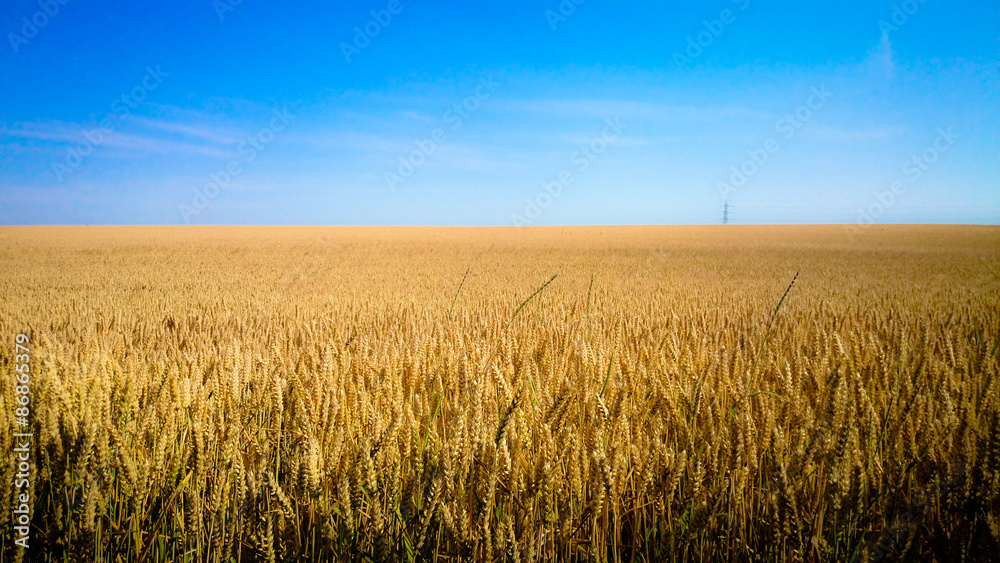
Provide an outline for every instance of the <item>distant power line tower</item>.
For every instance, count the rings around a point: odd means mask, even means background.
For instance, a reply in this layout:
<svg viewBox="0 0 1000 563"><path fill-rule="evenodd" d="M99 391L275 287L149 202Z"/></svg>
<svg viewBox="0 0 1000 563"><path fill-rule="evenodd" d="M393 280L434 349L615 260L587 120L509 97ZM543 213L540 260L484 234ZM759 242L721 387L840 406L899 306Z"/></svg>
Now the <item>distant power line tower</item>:
<svg viewBox="0 0 1000 563"><path fill-rule="evenodd" d="M724 205L723 216L723 224L725 225L729 224L729 204L727 199Z"/></svg>

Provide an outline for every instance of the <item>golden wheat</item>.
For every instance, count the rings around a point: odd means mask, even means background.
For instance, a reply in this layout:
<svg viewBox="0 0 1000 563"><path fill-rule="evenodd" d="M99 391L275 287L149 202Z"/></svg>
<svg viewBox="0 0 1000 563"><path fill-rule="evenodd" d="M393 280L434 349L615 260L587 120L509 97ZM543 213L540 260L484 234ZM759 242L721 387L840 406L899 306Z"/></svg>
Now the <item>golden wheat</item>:
<svg viewBox="0 0 1000 563"><path fill-rule="evenodd" d="M887 227L850 241L838 227L670 227L511 229L243 228L5 228L0 260L0 364L13 374L15 334L31 336L32 546L25 554L13 546L13 495L3 495L0 560L194 561L361 560L637 561L934 560L988 560L1000 547L997 524L1000 507L1000 278L1000 229L983 227ZM19 426L0 424L0 448L12 453ZM16 408L13 383L0 391L7 413Z"/></svg>

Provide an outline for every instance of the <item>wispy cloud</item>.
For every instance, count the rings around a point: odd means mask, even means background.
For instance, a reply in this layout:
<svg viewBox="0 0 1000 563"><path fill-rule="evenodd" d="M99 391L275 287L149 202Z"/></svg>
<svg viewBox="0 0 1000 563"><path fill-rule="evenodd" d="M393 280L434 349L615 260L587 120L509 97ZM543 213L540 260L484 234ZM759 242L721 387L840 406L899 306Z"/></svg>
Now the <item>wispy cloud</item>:
<svg viewBox="0 0 1000 563"><path fill-rule="evenodd" d="M199 124L184 123L163 119L154 119L143 117L135 117L132 122L142 127L199 139L219 145L232 145L240 142L239 136L226 131Z"/></svg>
<svg viewBox="0 0 1000 563"><path fill-rule="evenodd" d="M402 140L397 136L393 136L334 129L332 130L301 133L290 133L284 137L285 141L291 144L296 144L309 150L321 152L335 150L343 150L392 153L398 152L405 143L410 143L409 139Z"/></svg>
<svg viewBox="0 0 1000 563"><path fill-rule="evenodd" d="M151 153L206 156L216 158L226 158L234 153L241 139L234 126L209 125L218 121L203 113L166 107L160 109L166 116L154 117L131 115L124 119L112 119L110 130L100 128L96 122L69 122L52 119L18 123L4 129L0 135L0 144L7 146L24 146L16 140L39 143L55 148L68 148L81 143L89 143L100 147L98 154L107 157L117 157Z"/></svg>
<svg viewBox="0 0 1000 563"><path fill-rule="evenodd" d="M593 134L588 135L580 132L569 133L554 135L540 135L536 137L539 140L549 142L555 142L567 148L574 148L583 145L589 145L595 138ZM615 145L620 146L643 147L653 145L654 141L648 138L624 136L615 140ZM668 136L657 139L655 142L675 142L679 140L687 140L689 137L672 137Z"/></svg>
<svg viewBox="0 0 1000 563"><path fill-rule="evenodd" d="M893 78L896 69L895 56L894 52L888 32L884 31L881 36L878 44L869 50L864 64L873 71L887 78Z"/></svg>
<svg viewBox="0 0 1000 563"><path fill-rule="evenodd" d="M470 172L476 172L493 173L529 170L532 168L524 164L517 154L506 154L494 149L461 144L443 146L440 156L440 167L444 170L458 170Z"/></svg>
<svg viewBox="0 0 1000 563"><path fill-rule="evenodd" d="M530 99L526 100L509 100L498 103L504 108L513 111L529 113L541 113L557 116L583 116L601 118L612 116L628 116L641 119L657 119L677 121L713 121L736 118L756 119L771 116L766 112L745 107L710 105L705 106L666 104L627 100L599 99Z"/></svg>
<svg viewBox="0 0 1000 563"><path fill-rule="evenodd" d="M106 154L106 156L127 155L138 153L183 154L216 157L224 157L231 155L233 151L217 146L196 142L166 138L152 134L147 127L140 126L136 132L126 132L115 130L100 133L99 147L115 149L115 154ZM23 123L6 131L6 137L35 141L63 146L70 146L85 142L92 142L98 130L94 125L73 124L59 121L40 121L32 123Z"/></svg>
<svg viewBox="0 0 1000 563"><path fill-rule="evenodd" d="M907 130L902 127L879 127L855 129L844 127L817 126L806 131L803 135L823 139L837 141L874 141L888 139L904 134Z"/></svg>
<svg viewBox="0 0 1000 563"><path fill-rule="evenodd" d="M403 116L409 119L425 123L436 123L437 121L435 118L418 112L416 111L408 110L403 112Z"/></svg>

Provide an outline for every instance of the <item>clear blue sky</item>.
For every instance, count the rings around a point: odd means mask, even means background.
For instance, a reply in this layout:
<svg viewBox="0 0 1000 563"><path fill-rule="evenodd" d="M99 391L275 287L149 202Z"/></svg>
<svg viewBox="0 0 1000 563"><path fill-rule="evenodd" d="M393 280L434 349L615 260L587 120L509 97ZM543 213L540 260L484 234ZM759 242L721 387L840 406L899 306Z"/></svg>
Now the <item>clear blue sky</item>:
<svg viewBox="0 0 1000 563"><path fill-rule="evenodd" d="M162 1L7 0L0 12L0 224L186 224L499 225L718 223L728 199L732 223L1000 222L1000 7L993 1L947 2L940 0L813 2L738 0L687 2L378 0L362 2Z"/></svg>

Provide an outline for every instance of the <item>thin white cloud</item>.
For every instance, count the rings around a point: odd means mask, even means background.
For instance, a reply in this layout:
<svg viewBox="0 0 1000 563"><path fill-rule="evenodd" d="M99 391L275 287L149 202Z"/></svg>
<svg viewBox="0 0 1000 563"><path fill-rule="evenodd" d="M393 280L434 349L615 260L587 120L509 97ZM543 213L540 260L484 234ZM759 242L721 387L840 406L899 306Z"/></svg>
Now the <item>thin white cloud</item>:
<svg viewBox="0 0 1000 563"><path fill-rule="evenodd" d="M423 114L416 111L407 110L403 112L403 116L409 119L426 123L435 123L438 121L434 118Z"/></svg>
<svg viewBox="0 0 1000 563"><path fill-rule="evenodd" d="M595 99L531 99L527 100L511 100L499 102L504 108L514 111L530 113L542 113L555 116L584 116L604 118L618 116L626 116L644 119L658 119L678 121L713 121L721 119L740 118L754 119L764 117L770 117L769 113L744 107L724 106L699 106L652 103L627 100Z"/></svg>
<svg viewBox="0 0 1000 563"><path fill-rule="evenodd" d="M149 135L148 132L128 133L117 130L102 133L97 127L54 121L45 121L19 125L6 131L8 137L39 141L61 145L73 145L86 142L92 143L101 148L117 149L118 153L132 154L137 153L192 154L215 157L224 157L231 156L232 152L204 144L172 139L166 139Z"/></svg>
<svg viewBox="0 0 1000 563"><path fill-rule="evenodd" d="M825 126L816 126L807 130L804 134L812 137L836 141L864 141L881 140L896 137L906 132L906 129L901 127L883 127L856 129Z"/></svg>
<svg viewBox="0 0 1000 563"><path fill-rule="evenodd" d="M526 165L515 155L504 154L497 151L463 144L444 145L437 156L438 160L432 164L444 170L457 170L477 172L507 172L519 170L528 170L532 168Z"/></svg>
<svg viewBox="0 0 1000 563"><path fill-rule="evenodd" d="M894 76L896 67L895 59L895 55L888 32L883 32L877 45L869 50L864 64L873 71L890 79Z"/></svg>
<svg viewBox="0 0 1000 563"><path fill-rule="evenodd" d="M53 121L24 124L18 127L9 128L4 132L7 137L33 140L50 141L61 143L73 143L85 140L82 131L71 129L69 125L62 122Z"/></svg>
<svg viewBox="0 0 1000 563"><path fill-rule="evenodd" d="M222 149L215 147L175 140L156 138L146 136L121 133L113 133L107 137L103 145L127 152L136 151L150 153L173 154L190 154L221 158L233 157L234 151Z"/></svg>
<svg viewBox="0 0 1000 563"><path fill-rule="evenodd" d="M567 147L576 147L588 145L600 138L600 134L594 135L586 135L578 133L566 133L552 136L538 136L536 139L549 142L555 142ZM626 135L617 138L610 144L614 146L629 146L634 147L651 145L654 142L647 138L634 137ZM660 141L671 142L679 138L666 137Z"/></svg>
<svg viewBox="0 0 1000 563"><path fill-rule="evenodd" d="M135 117L131 120L139 126L201 139L208 142L223 145L232 145L240 142L239 136L210 127L178 122L162 119L152 119L144 117Z"/></svg>
<svg viewBox="0 0 1000 563"><path fill-rule="evenodd" d="M332 130L307 133L290 133L282 138L288 143L302 145L311 150L322 152L332 150L352 150L370 152L397 152L406 144L413 140L401 141L398 136L387 136L370 133L362 133L351 131Z"/></svg>

